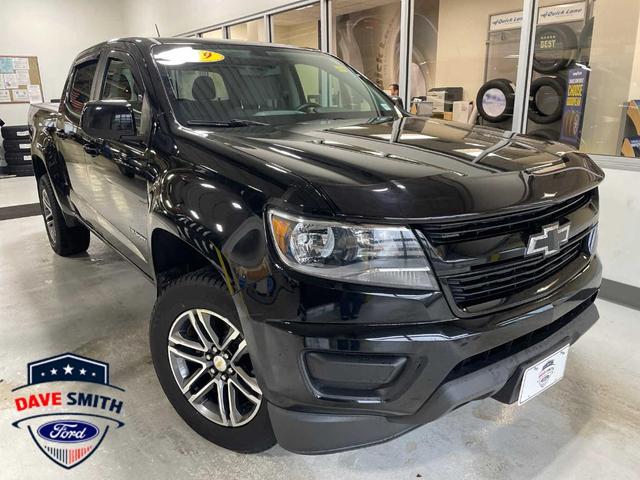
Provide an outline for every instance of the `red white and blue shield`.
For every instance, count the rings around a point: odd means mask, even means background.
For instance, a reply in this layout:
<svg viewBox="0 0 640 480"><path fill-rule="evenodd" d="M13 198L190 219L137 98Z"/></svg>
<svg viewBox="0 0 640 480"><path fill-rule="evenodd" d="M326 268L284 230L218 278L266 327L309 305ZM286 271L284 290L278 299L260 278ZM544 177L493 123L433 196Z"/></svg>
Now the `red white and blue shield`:
<svg viewBox="0 0 640 480"><path fill-rule="evenodd" d="M97 450L111 427L119 428L123 424L114 419L98 415L75 413L67 414L47 414L27 418L13 424L19 428L26 428L41 451L49 458L57 464L67 469L73 468L87 459Z"/></svg>

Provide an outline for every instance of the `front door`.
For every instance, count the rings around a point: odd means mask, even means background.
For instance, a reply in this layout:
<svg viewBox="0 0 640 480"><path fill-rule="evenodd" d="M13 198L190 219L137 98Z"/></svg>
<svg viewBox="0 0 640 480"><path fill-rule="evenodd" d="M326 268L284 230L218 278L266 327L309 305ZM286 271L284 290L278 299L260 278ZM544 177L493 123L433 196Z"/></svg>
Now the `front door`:
<svg viewBox="0 0 640 480"><path fill-rule="evenodd" d="M103 54L100 70L101 80L99 84L97 98L101 100L128 100L134 112L136 134L134 138L117 141L94 139L87 157L87 170L92 192L92 203L98 214L101 229L108 241L125 254L146 273L151 273L147 226L149 206L148 199L148 172L146 156L150 116L147 109L142 107L145 103L142 83L132 58L125 52L110 51Z"/></svg>

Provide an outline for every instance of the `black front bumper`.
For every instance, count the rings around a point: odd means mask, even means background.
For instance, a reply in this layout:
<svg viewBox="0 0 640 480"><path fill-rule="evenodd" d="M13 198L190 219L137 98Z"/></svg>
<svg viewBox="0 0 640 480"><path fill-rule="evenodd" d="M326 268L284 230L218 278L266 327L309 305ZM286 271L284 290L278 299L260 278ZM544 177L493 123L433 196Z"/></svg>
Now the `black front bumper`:
<svg viewBox="0 0 640 480"><path fill-rule="evenodd" d="M287 311L273 307L281 315L279 319L255 318L250 300L241 306L243 327L249 343L262 390L267 400L272 424L279 444L290 451L309 454L334 452L382 442L429 422L473 400L490 397L509 404L516 400L523 371L529 365L567 344L573 343L596 322L598 315L594 302L600 284L601 266L597 258L593 258L588 267L547 298L522 308L484 318L460 319L453 317L429 318L423 323L410 322L416 315L416 302L429 315L439 315L442 299L414 300L373 295L365 299L357 321L330 322L322 321L324 314L286 317ZM381 325L380 314L406 315L407 324ZM328 313L330 301L313 303ZM341 302L334 305L333 311L344 310L344 293ZM301 302L296 309L309 308ZM287 297L285 304L291 304L291 297Z"/></svg>

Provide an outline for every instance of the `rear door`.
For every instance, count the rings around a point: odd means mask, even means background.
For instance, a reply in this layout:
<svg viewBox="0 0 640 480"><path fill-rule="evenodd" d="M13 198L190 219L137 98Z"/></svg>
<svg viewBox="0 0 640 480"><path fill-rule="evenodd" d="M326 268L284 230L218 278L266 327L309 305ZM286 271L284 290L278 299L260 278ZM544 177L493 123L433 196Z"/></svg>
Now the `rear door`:
<svg viewBox="0 0 640 480"><path fill-rule="evenodd" d="M92 192L92 204L97 212L100 225L108 240L144 271L150 273L148 245L147 223L149 206L148 199L148 182L149 176L146 155L150 129L151 117L141 76L136 63L131 54L123 49L119 50L110 46L102 55L98 71L99 79L96 90L96 100L127 100L134 111L137 138L119 141L111 140L93 139L93 148L87 157L87 170Z"/></svg>
<svg viewBox="0 0 640 480"><path fill-rule="evenodd" d="M91 140L80 127L80 119L83 107L92 97L98 64L98 53L83 58L76 62L73 67L67 82L59 110L60 114L57 121L55 132L57 151L63 158L68 174L70 186L69 198L87 222L92 223L95 217L94 213L90 205L92 194L87 175L85 156L85 148Z"/></svg>

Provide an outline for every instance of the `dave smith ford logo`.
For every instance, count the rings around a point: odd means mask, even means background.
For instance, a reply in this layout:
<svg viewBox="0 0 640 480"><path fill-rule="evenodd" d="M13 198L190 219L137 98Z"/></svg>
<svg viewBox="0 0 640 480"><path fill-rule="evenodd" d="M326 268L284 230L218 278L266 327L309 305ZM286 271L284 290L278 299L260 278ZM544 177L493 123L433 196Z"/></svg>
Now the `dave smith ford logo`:
<svg viewBox="0 0 640 480"><path fill-rule="evenodd" d="M109 364L70 353L66 353L34 362L28 364L28 384L14 389L15 394L14 405L19 417L12 425L27 432L43 454L59 466L68 469L75 467L89 458L101 445L110 429L117 429L125 425L119 418L123 414L124 401L114 396L113 391L124 392L122 388L109 384ZM74 382L70 388L62 388L58 382Z"/></svg>

